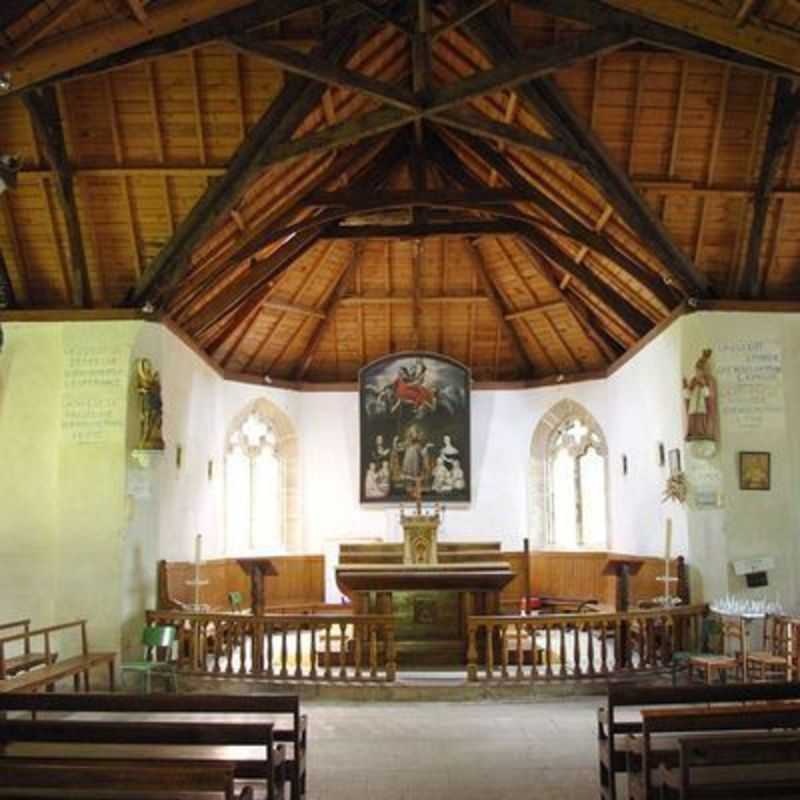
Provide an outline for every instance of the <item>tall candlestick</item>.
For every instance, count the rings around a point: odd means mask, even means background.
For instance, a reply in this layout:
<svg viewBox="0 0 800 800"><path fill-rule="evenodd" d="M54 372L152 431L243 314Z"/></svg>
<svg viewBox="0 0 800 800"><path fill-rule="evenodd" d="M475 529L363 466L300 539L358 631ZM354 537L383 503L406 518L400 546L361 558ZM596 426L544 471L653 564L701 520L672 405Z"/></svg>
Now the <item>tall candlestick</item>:
<svg viewBox="0 0 800 800"><path fill-rule="evenodd" d="M195 563L200 564L202 561L202 534L197 534L195 541Z"/></svg>
<svg viewBox="0 0 800 800"><path fill-rule="evenodd" d="M671 555L672 523L671 518L667 518L666 523L665 546L665 560L669 562Z"/></svg>

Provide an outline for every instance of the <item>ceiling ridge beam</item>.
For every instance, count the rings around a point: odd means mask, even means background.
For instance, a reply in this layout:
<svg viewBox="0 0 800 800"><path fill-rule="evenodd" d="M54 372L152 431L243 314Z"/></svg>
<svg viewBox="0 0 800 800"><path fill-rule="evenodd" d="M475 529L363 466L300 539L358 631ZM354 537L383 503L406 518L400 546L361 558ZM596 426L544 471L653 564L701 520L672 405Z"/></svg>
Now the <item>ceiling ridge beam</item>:
<svg viewBox="0 0 800 800"><path fill-rule="evenodd" d="M612 160L600 140L581 123L565 96L550 78L543 78L520 86L518 90L522 97L551 131L565 142L581 160L587 172L621 217L657 254L665 267L674 272L689 289L701 296L711 296L711 288L707 278L674 242L663 224L639 193L630 179ZM494 15L492 25L473 18L467 25L470 31L486 50L493 60L503 60L518 51L502 19Z"/></svg>
<svg viewBox="0 0 800 800"><path fill-rule="evenodd" d="M218 219L232 208L244 190L264 167L266 160L279 143L283 143L284 151L292 135L314 107L318 104L325 89L323 85L295 76L289 76L282 90L265 111L234 154L224 175L209 186L176 230L172 237L148 266L128 298L129 304L140 304L149 298L156 289L170 283L174 285L189 269L193 250L217 223ZM335 60L343 60L351 51L358 38L354 35L337 38L333 44L319 48L323 54Z"/></svg>
<svg viewBox="0 0 800 800"><path fill-rule="evenodd" d="M92 307L92 295L85 249L81 229L72 170L67 153L64 130L55 92L51 87L43 90L23 93L22 100L29 114L35 131L42 144L45 155L56 176L55 185L57 197L64 217L70 257L71 299L75 307Z"/></svg>
<svg viewBox="0 0 800 800"><path fill-rule="evenodd" d="M797 135L798 122L800 118L800 90L796 90L790 81L780 78L777 83L771 116L761 164L757 187L753 200L752 220L745 262L739 274L735 291L737 296L758 299L763 295L766 279L766 269L762 262L762 248L772 193L777 181L780 166L788 150L793 136Z"/></svg>
<svg viewBox="0 0 800 800"><path fill-rule="evenodd" d="M400 86L390 84L353 70L333 64L322 58L277 44L265 41L254 34L240 34L229 38L230 42L240 50L263 58L289 72L314 80L352 90L379 100L389 105L408 111L421 110L421 105L412 93Z"/></svg>

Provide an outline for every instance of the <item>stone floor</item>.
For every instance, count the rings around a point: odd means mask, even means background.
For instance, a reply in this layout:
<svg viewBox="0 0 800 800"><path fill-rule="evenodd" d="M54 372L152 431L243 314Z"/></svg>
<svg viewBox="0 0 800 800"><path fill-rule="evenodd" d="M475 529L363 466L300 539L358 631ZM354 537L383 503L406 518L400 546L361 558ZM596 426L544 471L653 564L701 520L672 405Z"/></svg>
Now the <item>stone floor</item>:
<svg viewBox="0 0 800 800"><path fill-rule="evenodd" d="M552 699L545 702L369 703L304 702L309 718L309 800L512 800L596 800L598 794L596 739L596 708L603 702L601 697Z"/></svg>

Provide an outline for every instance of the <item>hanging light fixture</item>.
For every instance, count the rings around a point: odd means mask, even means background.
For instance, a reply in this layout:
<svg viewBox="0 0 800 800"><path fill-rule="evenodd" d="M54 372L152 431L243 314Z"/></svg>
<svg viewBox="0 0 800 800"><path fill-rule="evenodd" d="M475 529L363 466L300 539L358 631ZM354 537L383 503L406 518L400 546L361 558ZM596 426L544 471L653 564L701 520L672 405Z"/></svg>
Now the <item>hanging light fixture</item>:
<svg viewBox="0 0 800 800"><path fill-rule="evenodd" d="M0 195L9 189L15 189L17 185L17 174L21 166L21 158L18 156L4 155L0 155Z"/></svg>
<svg viewBox="0 0 800 800"><path fill-rule="evenodd" d="M12 88L12 81L11 74L7 72L3 73L0 73L0 92L9 92Z"/></svg>

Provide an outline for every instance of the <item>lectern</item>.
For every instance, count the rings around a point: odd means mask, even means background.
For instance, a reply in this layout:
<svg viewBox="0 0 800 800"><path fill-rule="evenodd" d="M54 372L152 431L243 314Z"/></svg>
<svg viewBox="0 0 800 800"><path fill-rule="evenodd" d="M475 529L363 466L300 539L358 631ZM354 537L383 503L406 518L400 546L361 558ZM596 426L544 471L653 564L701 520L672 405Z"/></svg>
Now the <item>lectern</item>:
<svg viewBox="0 0 800 800"><path fill-rule="evenodd" d="M623 613L629 611L630 595L630 577L636 575L641 569L644 559L624 556L610 556L601 574L616 577L616 612ZM627 666L628 658L629 624L622 620L619 625L619 635L615 643L616 659L617 666Z"/></svg>
<svg viewBox="0 0 800 800"><path fill-rule="evenodd" d="M277 576L278 573L270 559L264 558L241 558L236 561L250 578L251 584L251 604L253 616L260 616L264 614L265 602L264 578L268 576Z"/></svg>

